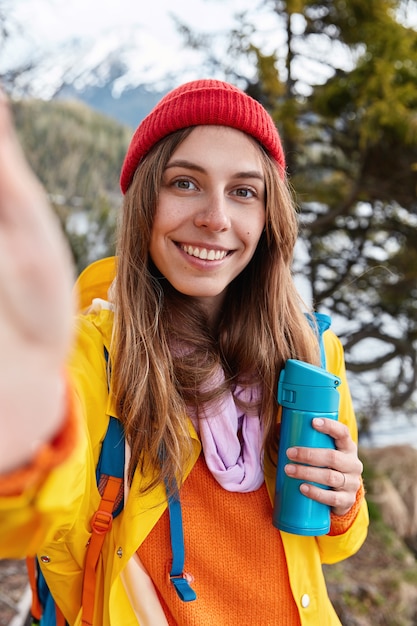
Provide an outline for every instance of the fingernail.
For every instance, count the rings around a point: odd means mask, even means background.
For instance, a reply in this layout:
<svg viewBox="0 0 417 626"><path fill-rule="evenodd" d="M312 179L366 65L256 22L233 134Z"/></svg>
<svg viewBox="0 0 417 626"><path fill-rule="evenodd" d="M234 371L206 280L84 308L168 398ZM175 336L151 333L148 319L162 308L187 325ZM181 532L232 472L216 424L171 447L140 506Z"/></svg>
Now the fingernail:
<svg viewBox="0 0 417 626"><path fill-rule="evenodd" d="M324 420L321 418L314 418L313 423L314 421L314 425L320 427L324 425Z"/></svg>
<svg viewBox="0 0 417 626"><path fill-rule="evenodd" d="M297 448L293 447L289 448L288 448L286 452L288 458L294 459L297 457L298 453L298 452Z"/></svg>
<svg viewBox="0 0 417 626"><path fill-rule="evenodd" d="M295 467L291 464L287 464L284 469L285 469L286 474L292 475L295 474Z"/></svg>

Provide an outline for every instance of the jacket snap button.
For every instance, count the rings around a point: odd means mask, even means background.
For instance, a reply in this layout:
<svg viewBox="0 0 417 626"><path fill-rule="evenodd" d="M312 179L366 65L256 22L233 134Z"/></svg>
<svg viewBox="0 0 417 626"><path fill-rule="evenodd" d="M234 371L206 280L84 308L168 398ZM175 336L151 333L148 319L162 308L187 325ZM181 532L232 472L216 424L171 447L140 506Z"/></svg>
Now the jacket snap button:
<svg viewBox="0 0 417 626"><path fill-rule="evenodd" d="M301 598L301 605L303 608L307 608L309 606L310 602L310 598L308 594L303 594Z"/></svg>
<svg viewBox="0 0 417 626"><path fill-rule="evenodd" d="M44 555L40 557L41 562L44 563L49 563L51 560L52 559L48 556Z"/></svg>
<svg viewBox="0 0 417 626"><path fill-rule="evenodd" d="M116 553L119 558L122 558L123 554L123 551L121 547L118 548Z"/></svg>

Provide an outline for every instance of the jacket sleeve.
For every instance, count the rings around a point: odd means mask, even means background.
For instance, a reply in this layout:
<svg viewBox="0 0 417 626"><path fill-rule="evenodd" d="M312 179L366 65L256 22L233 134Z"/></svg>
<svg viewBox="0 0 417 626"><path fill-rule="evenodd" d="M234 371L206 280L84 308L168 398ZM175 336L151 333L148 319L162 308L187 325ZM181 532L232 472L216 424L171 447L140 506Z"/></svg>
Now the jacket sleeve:
<svg viewBox="0 0 417 626"><path fill-rule="evenodd" d="M108 422L106 414L107 394L106 372L103 354L103 337L89 318L79 316L77 339L67 365L68 395L67 415L62 431L55 440L45 445L29 466L8 475L0 477L0 558L19 558L33 554L52 537L61 541L76 521L80 511L86 509L97 494L95 471L102 435Z"/></svg>
<svg viewBox="0 0 417 626"><path fill-rule="evenodd" d="M80 478L80 472L85 473L86 440L83 436L77 397L69 384L67 395L67 415L60 433L51 441L45 444L28 465L8 474L0 476L0 558L22 558L27 555L34 554L41 543L50 536L58 519L62 521L62 511L66 511L83 489L83 482Z"/></svg>
<svg viewBox="0 0 417 626"><path fill-rule="evenodd" d="M366 539L369 520L367 505L361 488L359 495L361 499L356 506L357 511L354 519L350 520L346 531L339 534L333 534L317 537L322 563L333 563L344 559L354 554L361 546ZM353 440L357 444L358 438L357 425L346 375L343 348L340 341L332 331L326 331L323 336L326 354L327 369L341 378L342 383L339 389L340 396L339 413L339 420L348 426Z"/></svg>

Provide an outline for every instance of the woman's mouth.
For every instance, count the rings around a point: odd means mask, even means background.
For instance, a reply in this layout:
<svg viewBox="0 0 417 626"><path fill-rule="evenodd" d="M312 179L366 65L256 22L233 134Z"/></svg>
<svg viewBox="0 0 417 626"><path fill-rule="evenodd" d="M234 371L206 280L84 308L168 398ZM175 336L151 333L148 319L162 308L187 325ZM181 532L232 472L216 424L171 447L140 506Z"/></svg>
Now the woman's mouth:
<svg viewBox="0 0 417 626"><path fill-rule="evenodd" d="M228 251L224 250L220 250L210 249L203 247L197 247L189 245L180 244L180 248L187 254L194 257L204 260L212 261L217 260L221 260L227 256Z"/></svg>

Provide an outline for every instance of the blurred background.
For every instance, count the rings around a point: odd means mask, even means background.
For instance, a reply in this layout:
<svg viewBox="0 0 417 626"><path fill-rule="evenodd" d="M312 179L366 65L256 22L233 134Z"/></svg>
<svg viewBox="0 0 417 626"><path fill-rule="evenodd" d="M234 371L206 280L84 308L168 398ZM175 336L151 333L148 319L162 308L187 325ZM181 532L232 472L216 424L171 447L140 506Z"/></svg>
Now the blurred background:
<svg viewBox="0 0 417 626"><path fill-rule="evenodd" d="M345 621L350 624L417 624L417 575L414 562L417 531L417 410L417 0L182 0L179 5L163 0L154 0L143 6L127 0L0 0L0 80L11 99L17 127L32 166L43 182L69 239L78 271L97 258L113 253L115 225L121 201L117 178L132 131L166 91L185 81L206 76L232 81L269 109L282 136L299 210L301 234L294 262L294 273L304 300L333 318L333 328L344 344L349 380L356 409L364 458L374 480L373 515L388 521L395 534L408 542L410 572L403 563L394 569L407 569L407 584L398 587L416 590L377 616L376 604L387 602L392 585L382 591L379 578L374 591L357 590L360 606L373 608L373 621ZM385 537L378 549L380 559L390 540ZM383 511L385 499L391 503L391 512Z"/></svg>

